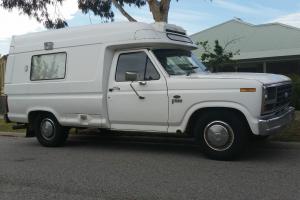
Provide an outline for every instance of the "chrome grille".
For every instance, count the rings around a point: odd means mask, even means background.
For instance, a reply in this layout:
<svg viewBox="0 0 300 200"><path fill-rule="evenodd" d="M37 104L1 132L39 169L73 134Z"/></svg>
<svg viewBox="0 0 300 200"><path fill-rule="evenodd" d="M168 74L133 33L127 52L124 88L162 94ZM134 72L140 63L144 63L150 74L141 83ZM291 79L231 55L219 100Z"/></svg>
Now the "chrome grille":
<svg viewBox="0 0 300 200"><path fill-rule="evenodd" d="M291 100L292 96L292 87L291 83L283 83L285 84L281 84L270 86L265 88L265 96L266 94L264 101L263 114L268 114L279 111L282 109L283 109L290 105Z"/></svg>
<svg viewBox="0 0 300 200"><path fill-rule="evenodd" d="M287 85L282 85L277 87L277 94L276 107L280 107L286 105L290 103L292 95L292 88L291 84L285 84Z"/></svg>

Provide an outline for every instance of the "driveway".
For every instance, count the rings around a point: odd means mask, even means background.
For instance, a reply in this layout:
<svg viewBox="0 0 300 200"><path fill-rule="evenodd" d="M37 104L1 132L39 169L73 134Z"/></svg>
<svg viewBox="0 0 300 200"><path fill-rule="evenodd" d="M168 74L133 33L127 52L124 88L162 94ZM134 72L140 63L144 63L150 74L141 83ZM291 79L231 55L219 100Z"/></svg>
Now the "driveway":
<svg viewBox="0 0 300 200"><path fill-rule="evenodd" d="M206 158L200 153L198 148L186 142L177 142L146 140L137 140L125 138L116 139L91 136L74 136L69 139L67 145L61 148L49 148L41 147L34 138L0 136L0 199L52 199L65 199L130 200L153 200L157 199L200 200L235 200L246 199L295 200L300 200L300 143L284 143L272 142L260 143L250 147L242 160L231 162L214 161Z"/></svg>

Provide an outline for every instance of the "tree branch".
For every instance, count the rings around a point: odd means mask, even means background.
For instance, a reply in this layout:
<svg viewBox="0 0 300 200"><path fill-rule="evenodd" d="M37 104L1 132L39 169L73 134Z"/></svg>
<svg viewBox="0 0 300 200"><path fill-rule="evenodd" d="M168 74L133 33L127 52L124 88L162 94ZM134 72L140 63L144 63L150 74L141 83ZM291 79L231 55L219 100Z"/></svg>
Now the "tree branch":
<svg viewBox="0 0 300 200"><path fill-rule="evenodd" d="M117 1L118 0L112 0L112 2L114 5L123 15L124 16L131 22L137 22L137 20L135 19L126 12L123 8Z"/></svg>

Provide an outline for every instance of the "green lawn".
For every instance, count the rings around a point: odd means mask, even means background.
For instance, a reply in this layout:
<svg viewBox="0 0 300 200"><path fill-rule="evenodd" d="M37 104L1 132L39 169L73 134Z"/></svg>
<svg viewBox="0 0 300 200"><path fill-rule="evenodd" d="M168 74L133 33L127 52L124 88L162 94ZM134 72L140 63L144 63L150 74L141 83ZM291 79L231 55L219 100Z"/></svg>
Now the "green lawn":
<svg viewBox="0 0 300 200"><path fill-rule="evenodd" d="M284 130L280 133L276 135L271 137L271 139L279 141L295 141L300 142L300 111L297 111L296 114L296 119L291 126ZM0 119L0 132L25 132L25 130L14 130L11 128L12 124L12 123L9 124L5 123L3 119ZM74 130L73 131L74 133Z"/></svg>
<svg viewBox="0 0 300 200"><path fill-rule="evenodd" d="M12 127L13 124L11 123L5 123L3 119L1 117L0 122L0 132L25 132L25 130L13 130Z"/></svg>
<svg viewBox="0 0 300 200"><path fill-rule="evenodd" d="M292 125L286 129L286 130L281 131L283 132L278 134L272 137L273 140L284 141L296 141L300 142L300 111L297 111L296 114L296 118Z"/></svg>

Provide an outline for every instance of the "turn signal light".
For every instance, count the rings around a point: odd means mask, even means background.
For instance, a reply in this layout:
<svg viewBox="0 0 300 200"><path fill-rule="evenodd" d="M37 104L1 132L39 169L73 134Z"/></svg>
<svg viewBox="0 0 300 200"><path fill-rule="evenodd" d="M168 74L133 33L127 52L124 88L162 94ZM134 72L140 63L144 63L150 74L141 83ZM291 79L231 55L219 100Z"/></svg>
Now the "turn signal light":
<svg viewBox="0 0 300 200"><path fill-rule="evenodd" d="M240 92L256 92L256 88L240 88Z"/></svg>

